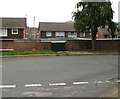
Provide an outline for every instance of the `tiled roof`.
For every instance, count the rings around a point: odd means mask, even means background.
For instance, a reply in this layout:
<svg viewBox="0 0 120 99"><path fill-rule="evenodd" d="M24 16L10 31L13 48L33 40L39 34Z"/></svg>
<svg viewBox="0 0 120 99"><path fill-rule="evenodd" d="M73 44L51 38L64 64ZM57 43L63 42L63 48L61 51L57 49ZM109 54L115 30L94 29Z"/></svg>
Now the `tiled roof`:
<svg viewBox="0 0 120 99"><path fill-rule="evenodd" d="M75 31L74 24L73 22L66 22L62 23L58 22L60 23L56 22L40 22L39 25L39 31Z"/></svg>
<svg viewBox="0 0 120 99"><path fill-rule="evenodd" d="M108 30L105 28L100 28L99 26L98 31L101 32L103 34L109 34Z"/></svg>
<svg viewBox="0 0 120 99"><path fill-rule="evenodd" d="M5 28L25 28L26 26L26 18L0 18L0 27Z"/></svg>

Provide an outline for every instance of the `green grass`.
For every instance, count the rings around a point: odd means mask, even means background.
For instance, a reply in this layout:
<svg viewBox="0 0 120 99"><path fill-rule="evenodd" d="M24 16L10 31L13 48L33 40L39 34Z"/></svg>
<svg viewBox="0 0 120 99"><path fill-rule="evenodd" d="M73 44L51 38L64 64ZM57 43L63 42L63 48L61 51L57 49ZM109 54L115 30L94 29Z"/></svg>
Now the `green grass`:
<svg viewBox="0 0 120 99"><path fill-rule="evenodd" d="M0 55L21 55L34 54L57 54L57 52L52 51L48 51L34 50L16 50L14 51L6 51L0 52Z"/></svg>
<svg viewBox="0 0 120 99"><path fill-rule="evenodd" d="M71 53L69 52L73 52L72 51L65 51L57 52L49 50L45 51L44 49L44 51L38 50L16 50L12 51L6 51L0 52L0 55L22 55L35 54L57 54L59 57L60 54L65 55L71 55ZM82 52L93 52L91 51L79 51ZM114 52L110 52L113 53L118 52L116 51L112 51ZM74 52L75 52L77 51L73 51ZM102 52L104 52L103 50ZM98 52L99 52L99 51L98 50Z"/></svg>

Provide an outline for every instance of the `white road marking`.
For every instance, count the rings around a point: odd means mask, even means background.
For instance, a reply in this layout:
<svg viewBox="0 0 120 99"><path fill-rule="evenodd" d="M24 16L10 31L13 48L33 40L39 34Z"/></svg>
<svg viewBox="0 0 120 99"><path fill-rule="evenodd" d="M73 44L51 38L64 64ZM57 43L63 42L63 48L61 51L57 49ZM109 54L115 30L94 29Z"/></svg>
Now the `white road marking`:
<svg viewBox="0 0 120 99"><path fill-rule="evenodd" d="M88 84L88 82L73 82L74 85L79 85Z"/></svg>
<svg viewBox="0 0 120 99"><path fill-rule="evenodd" d="M118 82L119 84L120 80L117 80L117 84Z"/></svg>
<svg viewBox="0 0 120 99"><path fill-rule="evenodd" d="M96 83L100 84L104 82L103 81L99 81Z"/></svg>
<svg viewBox="0 0 120 99"><path fill-rule="evenodd" d="M65 86L67 84L65 83L53 83L49 84L49 86Z"/></svg>
<svg viewBox="0 0 120 99"><path fill-rule="evenodd" d="M118 84L120 81L120 80L117 80Z"/></svg>
<svg viewBox="0 0 120 99"><path fill-rule="evenodd" d="M39 87L43 85L40 84L26 84L25 87Z"/></svg>
<svg viewBox="0 0 120 99"><path fill-rule="evenodd" d="M64 86L68 84L64 83L50 83L47 85L52 86ZM26 84L23 86L28 87L41 87L43 85L41 84ZM0 88L16 88L16 85L0 85ZM73 85L80 85L89 84L89 82L85 81L87 82L73 82ZM104 81L94 81L94 83L99 84L106 83L110 83L110 81L108 80ZM120 81L120 80L115 81L119 83ZM112 84L114 84L113 82Z"/></svg>
<svg viewBox="0 0 120 99"><path fill-rule="evenodd" d="M110 83L110 81L105 81L106 83Z"/></svg>
<svg viewBox="0 0 120 99"><path fill-rule="evenodd" d="M0 88L16 88L16 85L0 85Z"/></svg>
<svg viewBox="0 0 120 99"><path fill-rule="evenodd" d="M0 68L7 67L4 65L1 66L0 64Z"/></svg>

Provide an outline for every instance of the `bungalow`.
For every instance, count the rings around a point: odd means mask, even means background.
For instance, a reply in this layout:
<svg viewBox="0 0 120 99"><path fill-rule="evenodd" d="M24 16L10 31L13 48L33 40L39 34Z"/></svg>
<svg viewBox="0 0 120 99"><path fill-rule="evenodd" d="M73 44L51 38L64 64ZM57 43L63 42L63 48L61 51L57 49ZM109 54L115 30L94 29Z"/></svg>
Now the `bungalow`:
<svg viewBox="0 0 120 99"><path fill-rule="evenodd" d="M75 30L74 26L74 22L66 22L62 23L58 22L39 22L39 28L38 26L39 36L41 38L91 38L91 33L79 33ZM96 38L106 38L107 35L107 37L111 34L106 30L108 29L102 28L98 28L98 31L96 35Z"/></svg>
<svg viewBox="0 0 120 99"><path fill-rule="evenodd" d="M99 27L98 30L97 34L96 35L97 38L110 38L110 34L107 29L108 28L103 28Z"/></svg>
<svg viewBox="0 0 120 99"><path fill-rule="evenodd" d="M77 33L74 27L74 23L72 22L66 22L62 23L58 22L39 22L39 27L38 28L40 36L40 38L78 38L83 37L81 38L85 37L89 36L85 33Z"/></svg>
<svg viewBox="0 0 120 99"><path fill-rule="evenodd" d="M3 39L25 39L26 27L26 18L0 18L0 38Z"/></svg>

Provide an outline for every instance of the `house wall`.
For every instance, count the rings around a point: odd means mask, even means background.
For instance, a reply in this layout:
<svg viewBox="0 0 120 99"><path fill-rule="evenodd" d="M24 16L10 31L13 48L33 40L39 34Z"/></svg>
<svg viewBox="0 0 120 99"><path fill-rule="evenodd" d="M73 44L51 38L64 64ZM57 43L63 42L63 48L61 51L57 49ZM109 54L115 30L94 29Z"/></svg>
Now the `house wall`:
<svg viewBox="0 0 120 99"><path fill-rule="evenodd" d="M84 33L78 33L77 37L78 35L78 38L90 38L90 33L85 33L85 35L84 37Z"/></svg>
<svg viewBox="0 0 120 99"><path fill-rule="evenodd" d="M55 33L55 31L52 31L52 36L48 36L50 37L46 36L46 31L42 31L40 32L41 36L39 37L44 38L56 38ZM70 31L66 31L65 34L65 38L68 38L68 32ZM51 32L51 31L50 30L50 32ZM79 38L79 35L78 36Z"/></svg>
<svg viewBox="0 0 120 99"><path fill-rule="evenodd" d="M50 37L46 36L46 31L41 31L40 34L40 38L56 38L55 33L55 31L52 31L52 36L48 36ZM86 33L85 36L80 36L80 33L77 33L77 38L90 38L90 33ZM72 32L70 31L66 31L65 34L65 38L68 38L68 32ZM100 38L102 38L101 36ZM99 33L99 35L100 35L100 34Z"/></svg>
<svg viewBox="0 0 120 99"><path fill-rule="evenodd" d="M7 49L22 50L51 50L51 42L29 42L31 41L27 42L22 42L18 41L20 42L2 42L2 45L0 49ZM65 44L65 50L86 50L91 49L91 41L89 40L82 40L78 41L67 41ZM97 41L96 42L96 50L105 51L103 50L109 51L118 50L118 47L120 50L120 46L117 45L120 45L120 42L116 40L117 41L107 40L99 40Z"/></svg>
<svg viewBox="0 0 120 99"><path fill-rule="evenodd" d="M101 32L97 32L98 37L95 38L105 38L103 34Z"/></svg>
<svg viewBox="0 0 120 99"><path fill-rule="evenodd" d="M48 36L50 37L46 36L46 31L42 31L41 34L41 38L55 38L55 32L53 31L49 31L52 32L52 36Z"/></svg>
<svg viewBox="0 0 120 99"><path fill-rule="evenodd" d="M2 39L23 39L25 35L24 32L26 31L23 29L18 29L18 34L12 34L12 29L7 29L7 37L2 37Z"/></svg>

